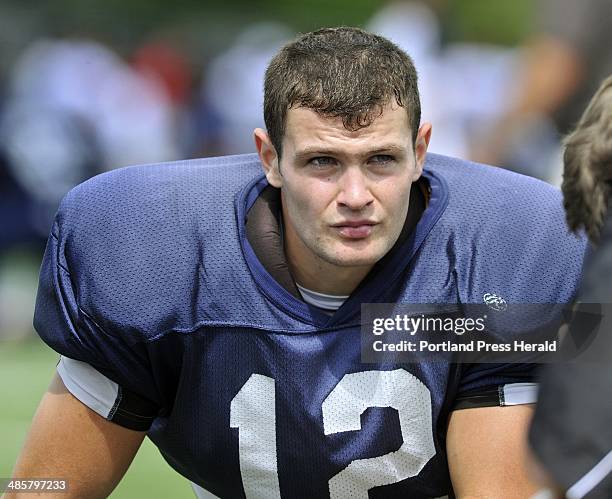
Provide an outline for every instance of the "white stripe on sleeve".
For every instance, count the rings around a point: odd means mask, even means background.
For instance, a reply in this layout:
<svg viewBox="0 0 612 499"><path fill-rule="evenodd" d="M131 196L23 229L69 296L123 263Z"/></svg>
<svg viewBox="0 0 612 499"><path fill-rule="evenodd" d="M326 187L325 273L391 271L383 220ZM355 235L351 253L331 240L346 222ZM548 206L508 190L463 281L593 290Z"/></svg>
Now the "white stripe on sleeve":
<svg viewBox="0 0 612 499"><path fill-rule="evenodd" d="M526 404L532 404L537 402L538 387L538 383L514 383L510 384L503 385L503 405L508 406Z"/></svg>
<svg viewBox="0 0 612 499"><path fill-rule="evenodd" d="M74 396L88 407L103 417L108 418L116 402L119 395L119 386L102 374L89 364L63 356L62 355L57 367L57 371L67 389Z"/></svg>

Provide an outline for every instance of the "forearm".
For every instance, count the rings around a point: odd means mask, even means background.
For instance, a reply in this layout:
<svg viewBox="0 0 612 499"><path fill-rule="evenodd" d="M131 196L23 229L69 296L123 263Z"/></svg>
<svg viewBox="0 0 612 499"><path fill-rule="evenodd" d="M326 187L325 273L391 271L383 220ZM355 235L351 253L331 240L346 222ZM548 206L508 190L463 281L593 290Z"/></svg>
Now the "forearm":
<svg viewBox="0 0 612 499"><path fill-rule="evenodd" d="M15 478L37 478L66 480L68 487L68 493L45 492L42 497L49 499L56 497L66 499L74 497L107 497L115 487L125 473L146 433L127 429L105 420L75 398L66 390L57 374L39 406L26 441L13 472ZM23 496L28 498L37 497L30 492L23 494L17 492L6 495L6 499L11 499Z"/></svg>

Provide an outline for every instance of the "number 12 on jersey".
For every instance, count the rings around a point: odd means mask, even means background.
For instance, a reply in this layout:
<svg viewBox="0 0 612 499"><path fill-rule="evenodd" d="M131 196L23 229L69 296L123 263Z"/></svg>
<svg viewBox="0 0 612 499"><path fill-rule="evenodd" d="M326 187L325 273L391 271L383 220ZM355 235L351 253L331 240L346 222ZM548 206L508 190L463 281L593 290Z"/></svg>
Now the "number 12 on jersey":
<svg viewBox="0 0 612 499"><path fill-rule="evenodd" d="M398 450L377 457L355 460L329 480L330 499L339 499L347 497L368 499L368 489L391 484L417 475L435 454L432 427L431 395L429 389L415 376L403 369L389 371L368 371L346 374L327 396L322 405L324 435L361 429L361 414L370 407L389 407L397 409L402 438L402 443ZM280 499L281 495L278 476L278 467L276 446L275 383L273 378L253 373L232 400L230 408L230 427L239 429L239 456L243 487L247 499Z"/></svg>

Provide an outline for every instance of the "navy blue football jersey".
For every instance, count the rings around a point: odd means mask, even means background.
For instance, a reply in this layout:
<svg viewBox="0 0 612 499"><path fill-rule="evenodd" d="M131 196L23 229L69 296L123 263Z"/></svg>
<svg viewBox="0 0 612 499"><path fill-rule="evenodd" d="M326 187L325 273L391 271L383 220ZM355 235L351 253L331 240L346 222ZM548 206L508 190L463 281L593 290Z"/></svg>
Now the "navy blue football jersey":
<svg viewBox="0 0 612 499"><path fill-rule="evenodd" d="M458 399L475 391L533 382L533 366L522 364L459 364L450 355L447 362L365 364L361 361L360 322L361 303L482 303L485 293L501 296L509 303L570 303L578 285L586 241L567 234L559 191L538 181L497 169L429 154L422 181L428 188L428 202L414 230L394 248L332 316L304 302L275 280L257 257L244 227L250 209L268 185L255 154L125 168L95 177L72 190L63 201L54 224L43 263L34 323L42 339L69 361L80 362L103 374L117 388L105 417L125 426L145 430L172 468L218 497L365 498L430 498L452 493L445 447L447 420ZM60 364L65 383L78 398L83 385Z"/></svg>

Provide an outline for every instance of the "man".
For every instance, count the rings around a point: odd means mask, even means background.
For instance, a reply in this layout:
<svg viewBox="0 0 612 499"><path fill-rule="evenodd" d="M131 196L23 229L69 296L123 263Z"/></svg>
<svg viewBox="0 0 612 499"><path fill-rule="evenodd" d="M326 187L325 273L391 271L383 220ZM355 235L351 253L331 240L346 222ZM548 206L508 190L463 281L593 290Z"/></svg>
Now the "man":
<svg viewBox="0 0 612 499"><path fill-rule="evenodd" d="M386 40L354 28L332 28L306 34L281 49L266 72L264 112L267 130L254 130L258 154L123 169L82 184L64 200L51 235L42 270L35 324L43 339L61 354L57 377L43 400L14 475L67 476L73 495L106 496L122 477L146 432L174 469L218 497L404 497L419 498L444 496L525 497L534 490L524 468L526 429L534 399L531 366L523 364L458 364L452 355L444 362L364 364L360 357L361 303L482 303L485 293L510 302L566 303L574 295L585 243L565 235L559 193L537 181L435 155L425 158L432 125L421 123L416 73L408 56Z"/></svg>
<svg viewBox="0 0 612 499"><path fill-rule="evenodd" d="M569 499L591 498L606 498L612 496L612 428L609 423L612 416L612 368L610 361L612 354L611 316L612 290L610 283L612 272L612 218L607 211L612 177L612 75L604 81L592 99L575 129L565 140L563 192L569 228L574 231L583 228L597 248L588 261L580 293L581 304L577 306L570 330L577 343L584 343L586 333L584 324L589 317L588 310L594 304L602 304L601 320L586 357L584 353L571 363L551 366L544 371L541 390L541 402L538 406L530 432L530 440L534 451L554 481ZM601 354L597 357L591 356L594 351Z"/></svg>

